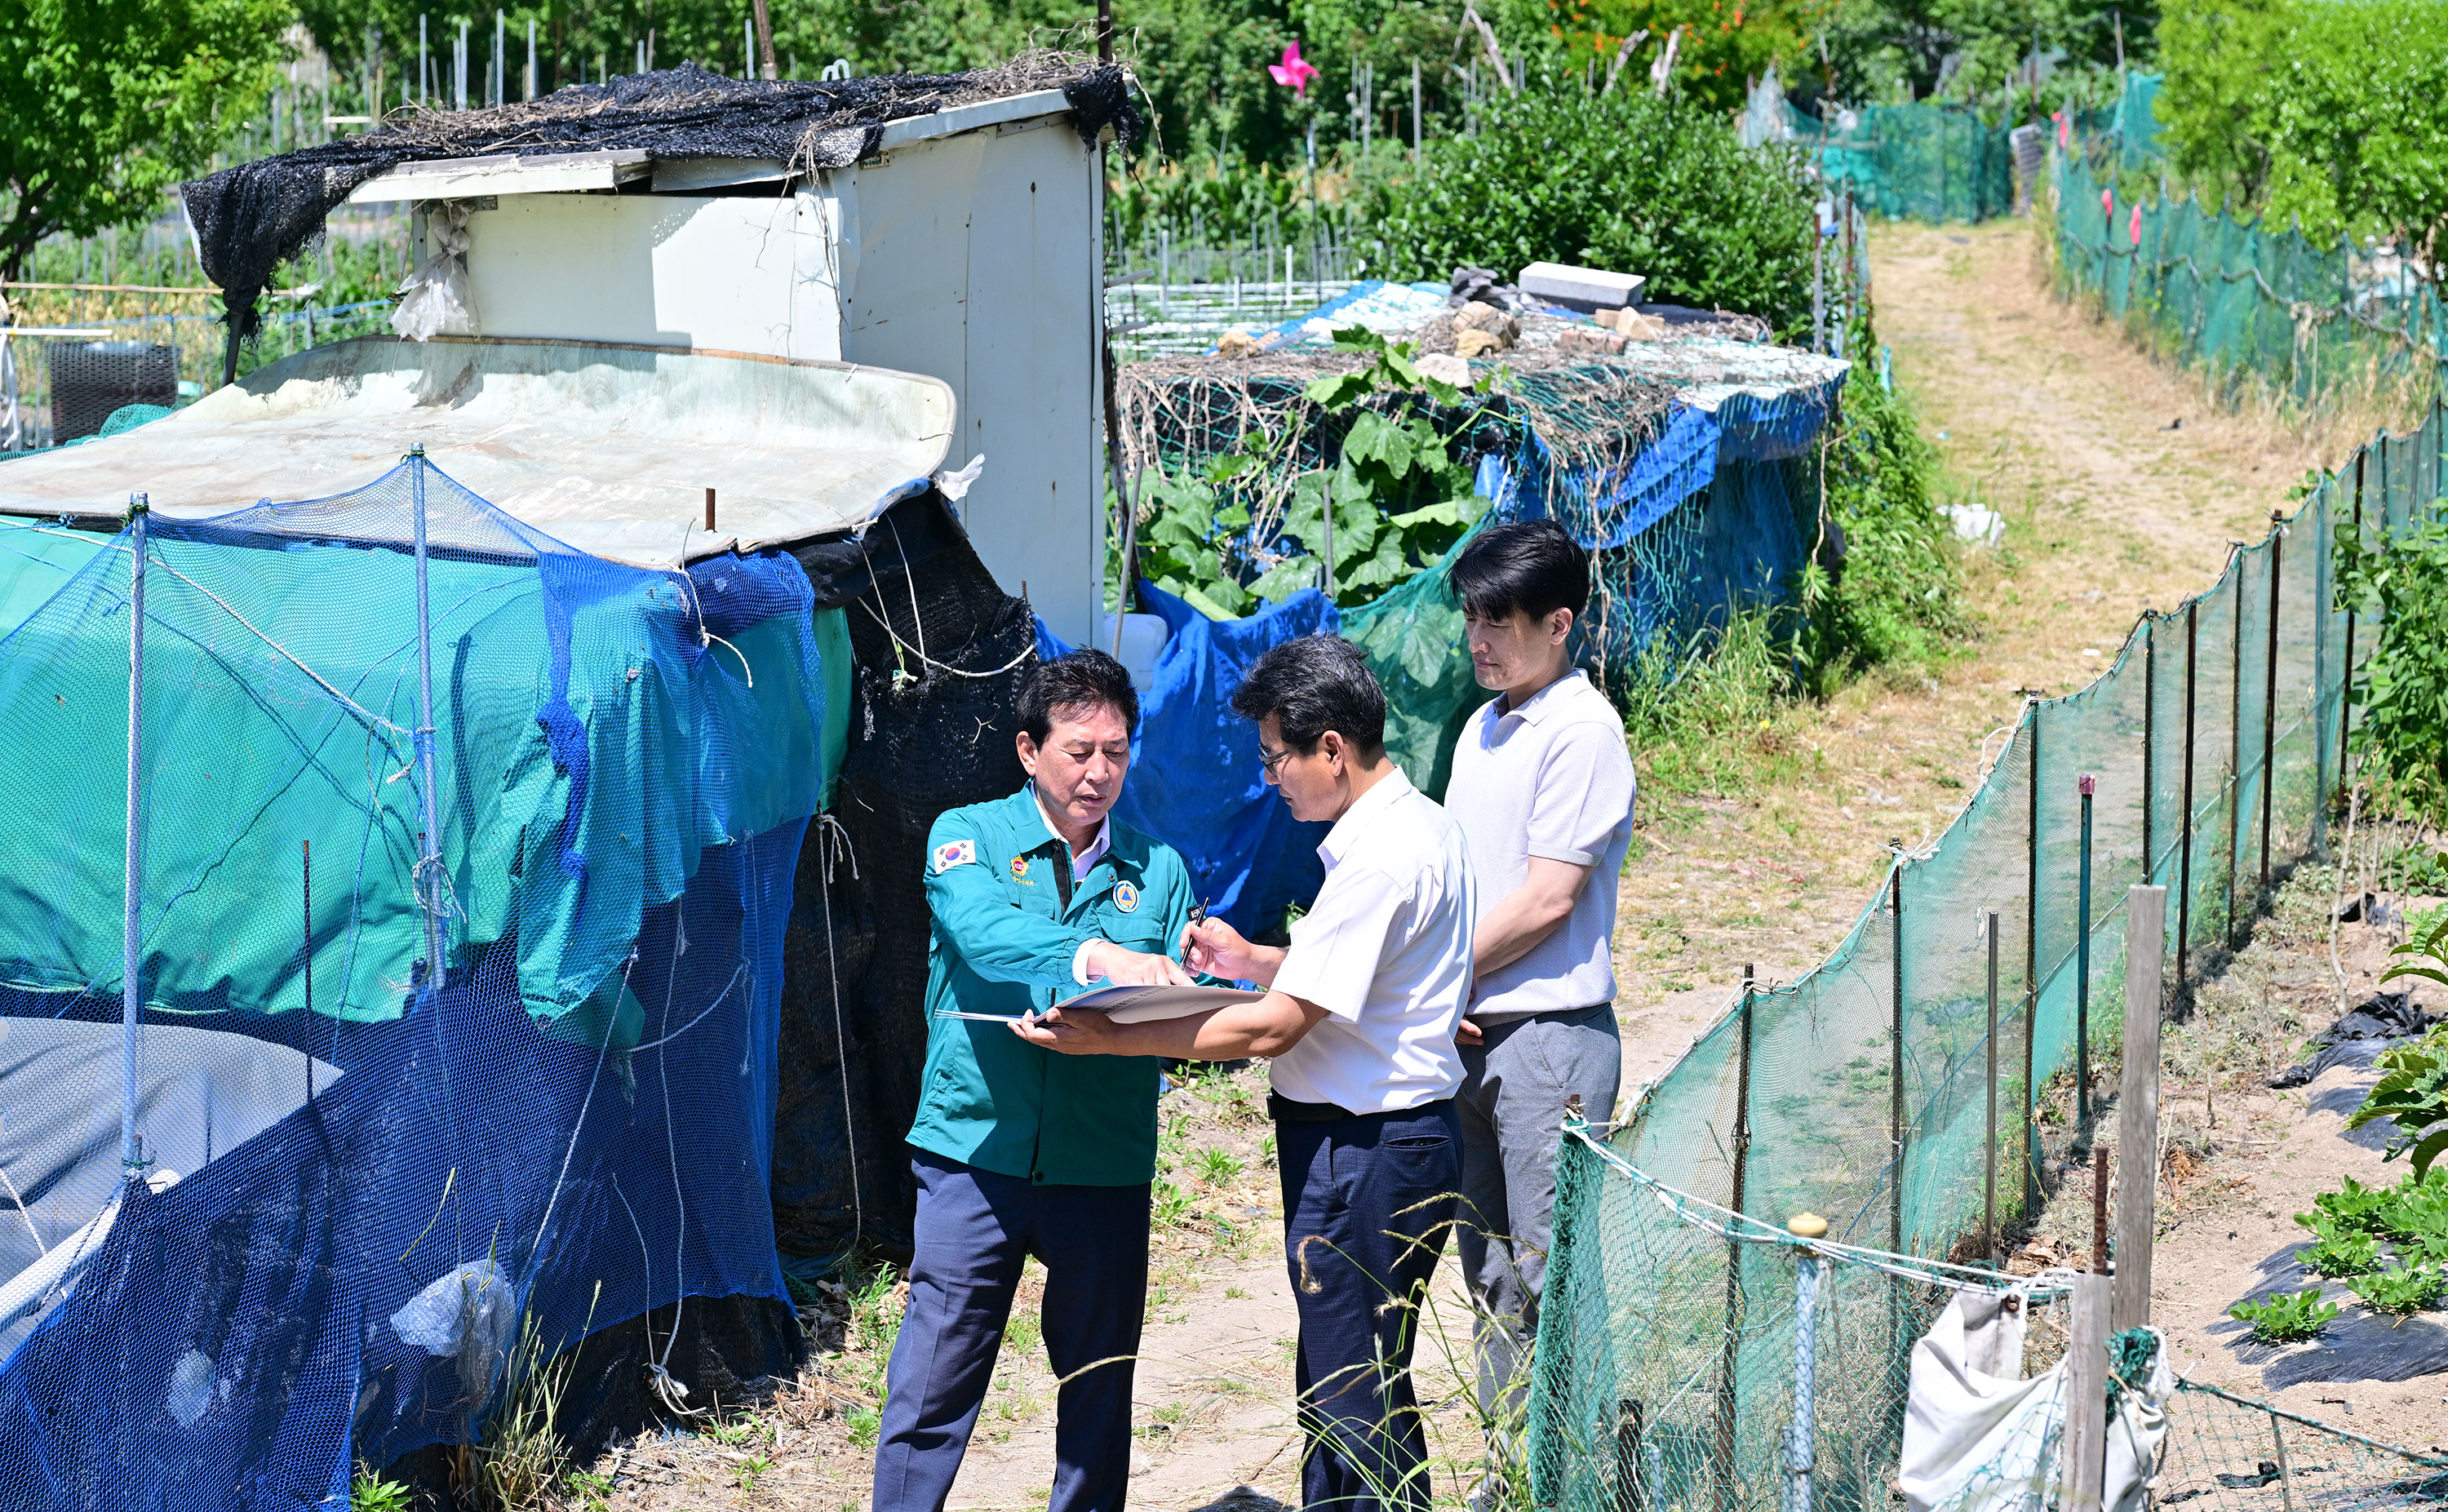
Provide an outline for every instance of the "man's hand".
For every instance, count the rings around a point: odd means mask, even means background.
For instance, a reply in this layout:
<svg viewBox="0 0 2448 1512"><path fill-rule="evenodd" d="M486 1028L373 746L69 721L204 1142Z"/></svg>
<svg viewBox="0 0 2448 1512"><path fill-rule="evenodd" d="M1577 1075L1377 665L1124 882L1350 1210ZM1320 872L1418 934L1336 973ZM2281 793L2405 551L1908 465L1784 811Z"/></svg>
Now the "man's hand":
<svg viewBox="0 0 2448 1512"><path fill-rule="evenodd" d="M1458 1020L1455 1038L1458 1044L1472 1046L1483 1045L1485 1042L1481 1027L1467 1017Z"/></svg>
<svg viewBox="0 0 2448 1512"><path fill-rule="evenodd" d="M1209 916L1186 928L1181 942L1183 960L1192 971L1221 978L1271 984L1286 954L1282 949L1253 945L1224 920Z"/></svg>
<svg viewBox="0 0 2448 1512"><path fill-rule="evenodd" d="M1041 1014L1026 1015L1012 1022L1013 1032L1027 1042L1060 1053L1081 1055L1114 1053L1107 1047L1118 1028L1107 1015L1093 1010L1051 1008Z"/></svg>
<svg viewBox="0 0 2448 1512"><path fill-rule="evenodd" d="M1088 943L1084 967L1092 981L1100 977L1119 986L1194 986L1194 977L1179 964L1162 955L1140 953L1100 939Z"/></svg>

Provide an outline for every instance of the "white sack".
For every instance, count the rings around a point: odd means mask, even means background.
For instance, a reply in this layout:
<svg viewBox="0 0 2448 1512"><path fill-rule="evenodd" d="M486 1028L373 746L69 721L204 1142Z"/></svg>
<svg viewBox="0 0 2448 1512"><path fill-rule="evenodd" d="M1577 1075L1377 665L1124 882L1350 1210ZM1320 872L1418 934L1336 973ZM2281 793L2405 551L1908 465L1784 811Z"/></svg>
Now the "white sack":
<svg viewBox="0 0 2448 1512"><path fill-rule="evenodd" d="M422 342L437 335L472 335L480 334L472 309L466 257L469 244L468 226L470 210L463 201L434 201L426 210L427 237L433 251L395 291L401 297L390 319L396 333Z"/></svg>
<svg viewBox="0 0 2448 1512"><path fill-rule="evenodd" d="M2009 1311L2006 1295L1960 1291L1914 1349L1899 1480L1911 1512L2036 1512L2057 1499L2067 1405L2067 1367L2064 1360L2037 1377L2020 1378L2025 1315L2019 1304ZM2166 1430L2165 1402L2174 1387L2162 1339L2142 1387L2123 1391L2109 1426L2102 1497L2106 1512L2139 1512L2144 1506L2157 1450Z"/></svg>

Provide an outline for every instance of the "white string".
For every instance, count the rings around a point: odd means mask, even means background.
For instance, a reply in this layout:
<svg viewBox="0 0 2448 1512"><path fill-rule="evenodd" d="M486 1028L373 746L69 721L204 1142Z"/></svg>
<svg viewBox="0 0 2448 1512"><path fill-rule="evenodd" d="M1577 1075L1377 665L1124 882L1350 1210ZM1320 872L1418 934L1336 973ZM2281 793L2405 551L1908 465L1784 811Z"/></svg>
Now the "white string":
<svg viewBox="0 0 2448 1512"><path fill-rule="evenodd" d="M1992 1272L1820 1238L1806 1239L1723 1206L1667 1186L1638 1169L1617 1151L1591 1137L1586 1126L1567 1122L1563 1133L1578 1139L1610 1165L1650 1190L1665 1209L1676 1218L1731 1242L1781 1245L1843 1260L1908 1280L1990 1293L2018 1292L2037 1298L2056 1296L2066 1289L2038 1286L2031 1278L2006 1277Z"/></svg>
<svg viewBox="0 0 2448 1512"><path fill-rule="evenodd" d="M816 815L817 836L823 868L821 895L827 939L827 958L833 1011L838 1067L844 1108L844 1129L851 1188L853 1217L851 1242L854 1247L863 1230L863 1205L854 1131L855 1118L851 1088L831 907L831 895L836 853L849 861L852 880L859 878L854 852L846 830L831 812Z"/></svg>
<svg viewBox="0 0 2448 1512"><path fill-rule="evenodd" d="M668 1157L673 1177L677 1215L675 1229L675 1300L672 1326L660 1356L647 1361L649 1383L661 1402L676 1415L692 1417L703 1414L685 1406L690 1388L672 1377L667 1364L677 1341L685 1306L684 1268L687 1227L684 1187L678 1163L676 1133L673 1128L669 1089L668 1056L659 1058L659 1079L661 1085ZM678 964L686 947L680 909L675 905L673 940L664 1003L666 1015L677 986Z"/></svg>
<svg viewBox="0 0 2448 1512"><path fill-rule="evenodd" d="M561 1190L566 1181L576 1144L583 1130L595 1088L611 1041L619 1011L619 1003L616 999L605 1024L598 1059L588 1083L561 1169L547 1202L530 1255L530 1273L540 1273L542 1261L542 1244ZM638 959L635 942L621 969L624 996L630 971Z"/></svg>
<svg viewBox="0 0 2448 1512"><path fill-rule="evenodd" d="M743 960L720 994L685 1025L660 1039L633 1047L632 1054L660 1047L691 1030L715 1009L728 996L731 989L746 973L746 964Z"/></svg>
<svg viewBox="0 0 2448 1512"><path fill-rule="evenodd" d="M1036 653L1033 641L1003 666L987 671L970 671L937 661L902 641L888 621L861 598L853 602L885 628L897 649L908 652L927 665L956 676L973 679L992 678L1017 668Z"/></svg>

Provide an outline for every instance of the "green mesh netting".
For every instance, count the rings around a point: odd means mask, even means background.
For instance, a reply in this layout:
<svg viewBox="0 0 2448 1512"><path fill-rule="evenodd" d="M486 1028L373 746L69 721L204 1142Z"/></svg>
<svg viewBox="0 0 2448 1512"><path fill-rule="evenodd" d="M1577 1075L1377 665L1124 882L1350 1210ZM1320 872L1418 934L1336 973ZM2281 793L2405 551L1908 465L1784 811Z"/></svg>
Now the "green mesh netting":
<svg viewBox="0 0 2448 1512"><path fill-rule="evenodd" d="M1936 222L1971 222L2011 213L2014 206L2013 156L2006 126L1991 124L1967 107L1916 104L1867 106L1854 112L1855 125L1844 131L1800 117L1799 140L1816 153L1826 180L1851 183L1863 207L1886 217Z"/></svg>
<svg viewBox="0 0 2448 1512"><path fill-rule="evenodd" d="M2091 295L2148 345L2232 385L2252 382L2306 404L2342 392L2366 392L2408 378L2426 383L2442 354L2443 309L2435 289L2397 257L2360 254L2346 244L2319 247L2294 229L2282 232L2188 201L2156 197L2141 203L2118 194L2109 175L2085 153L2060 151L2055 165L2059 290Z"/></svg>
<svg viewBox="0 0 2448 1512"><path fill-rule="evenodd" d="M2214 585L2171 611L2143 618L2106 674L2075 695L2033 702L1964 809L1929 852L1903 855L1833 956L1795 984L1744 993L1635 1104L1610 1149L1650 1179L1773 1224L1803 1209L1828 1216L1831 1239L1932 1259L1981 1257L1984 1234L2020 1215L2062 1162L2069 1130L2032 1118L2032 1088L2072 1072L2079 1024L2097 1053L2119 1039L2127 887L2164 884L2173 992L2235 942L2273 876L2324 845L2324 801L2340 775L2349 621L2331 607L2330 549L2339 529L2394 533L2438 507L2445 428L2437 406L2419 431L2368 445L2259 544L2237 550ZM1559 1156L1556 1235L1530 1417L1539 1501L1580 1512L1618 1512L1628 1504L1610 1466L1661 1455L1665 1504L1769 1505L1778 1485L1758 1404L1775 1402L1789 1366L1747 1259L1730 1283L1723 1244L1658 1230L1650 1194L1597 1152ZM1883 1504L1893 1471L1902 1377L1865 1365L1845 1382L1885 1407L1822 1420L1820 1463L1854 1466L1864 1504ZM1863 1337L1902 1337L1919 1304L1879 1301L1873 1288L1853 1313ZM2093 776L2088 991L2084 987L2082 778ZM1708 1446L1727 1414L1742 1428L1731 1452Z"/></svg>

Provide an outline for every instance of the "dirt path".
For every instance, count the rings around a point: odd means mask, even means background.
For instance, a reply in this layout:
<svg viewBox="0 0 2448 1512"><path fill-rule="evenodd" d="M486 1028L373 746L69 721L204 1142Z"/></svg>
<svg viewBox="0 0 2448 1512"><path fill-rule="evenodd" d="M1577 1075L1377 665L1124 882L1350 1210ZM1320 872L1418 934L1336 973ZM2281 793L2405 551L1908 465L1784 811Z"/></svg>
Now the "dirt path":
<svg viewBox="0 0 2448 1512"><path fill-rule="evenodd" d="M2259 537L2288 485L2341 447L2213 410L2193 380L2152 363L2113 329L2051 297L2038 271L2027 224L2004 220L1978 228L1877 227L1871 242L1877 321L1899 388L1910 393L1943 461L1948 500L1999 509L2008 521L2003 550L1971 552L1965 594L1985 633L1933 675L1868 678L1767 734L1783 777L1752 796L1689 799L1644 792L1636 857L1621 888L1617 945L1628 1088L1654 1077L1714 1016L1752 961L1763 980L1792 981L1838 945L1886 864L1882 841L1934 838L1976 786L1985 739L2018 718L2024 689L2063 695L2106 669L2143 606L2167 607L2214 578L2232 540Z"/></svg>
<svg viewBox="0 0 2448 1512"><path fill-rule="evenodd" d="M1634 860L1622 886L1617 949L1628 1088L1655 1076L1715 1013L1750 960L1764 979L1793 980L1839 943L1885 864L1882 840L1933 837L1977 784L1984 737L2017 718L2025 688L2064 694L2105 669L2140 607L2171 604L2213 578L2232 540L2256 535L2291 481L2341 447L2214 411L2192 382L2155 366L2114 334L2050 297L2037 272L2028 227L2007 221L1978 229L1881 227L1871 240L1881 335L1945 461L1951 499L2000 509L2009 521L2004 550L1974 554L1966 592L1985 632L1945 666L1906 679L1872 679L1763 733L1785 775L1752 794L1692 799L1644 792ZM1207 1209L1247 1222L1231 1236L1161 1243L1138 1390L1133 1501L1143 1508L1188 1512L1229 1499L1233 1512L1263 1512L1295 1498L1298 1450L1291 1436L1292 1305L1281 1260L1272 1173L1253 1158L1246 1175L1196 1189ZM633 1462L648 1468L591 1505L806 1507L852 1512L865 1504L867 1450L843 1425L854 1408L820 1385L786 1397L766 1419L774 1471L743 1487L737 1465L760 1452L699 1440L665 1440ZM978 1511L1042 1507L1052 1473L1053 1384L1032 1335L1017 1329L950 1505ZM1464 1314L1446 1266L1420 1375L1435 1451L1444 1463L1440 1501L1457 1500L1477 1471L1477 1436L1458 1375ZM1201 1117L1188 1143L1214 1141L1252 1157L1261 1130L1247 1120Z"/></svg>

